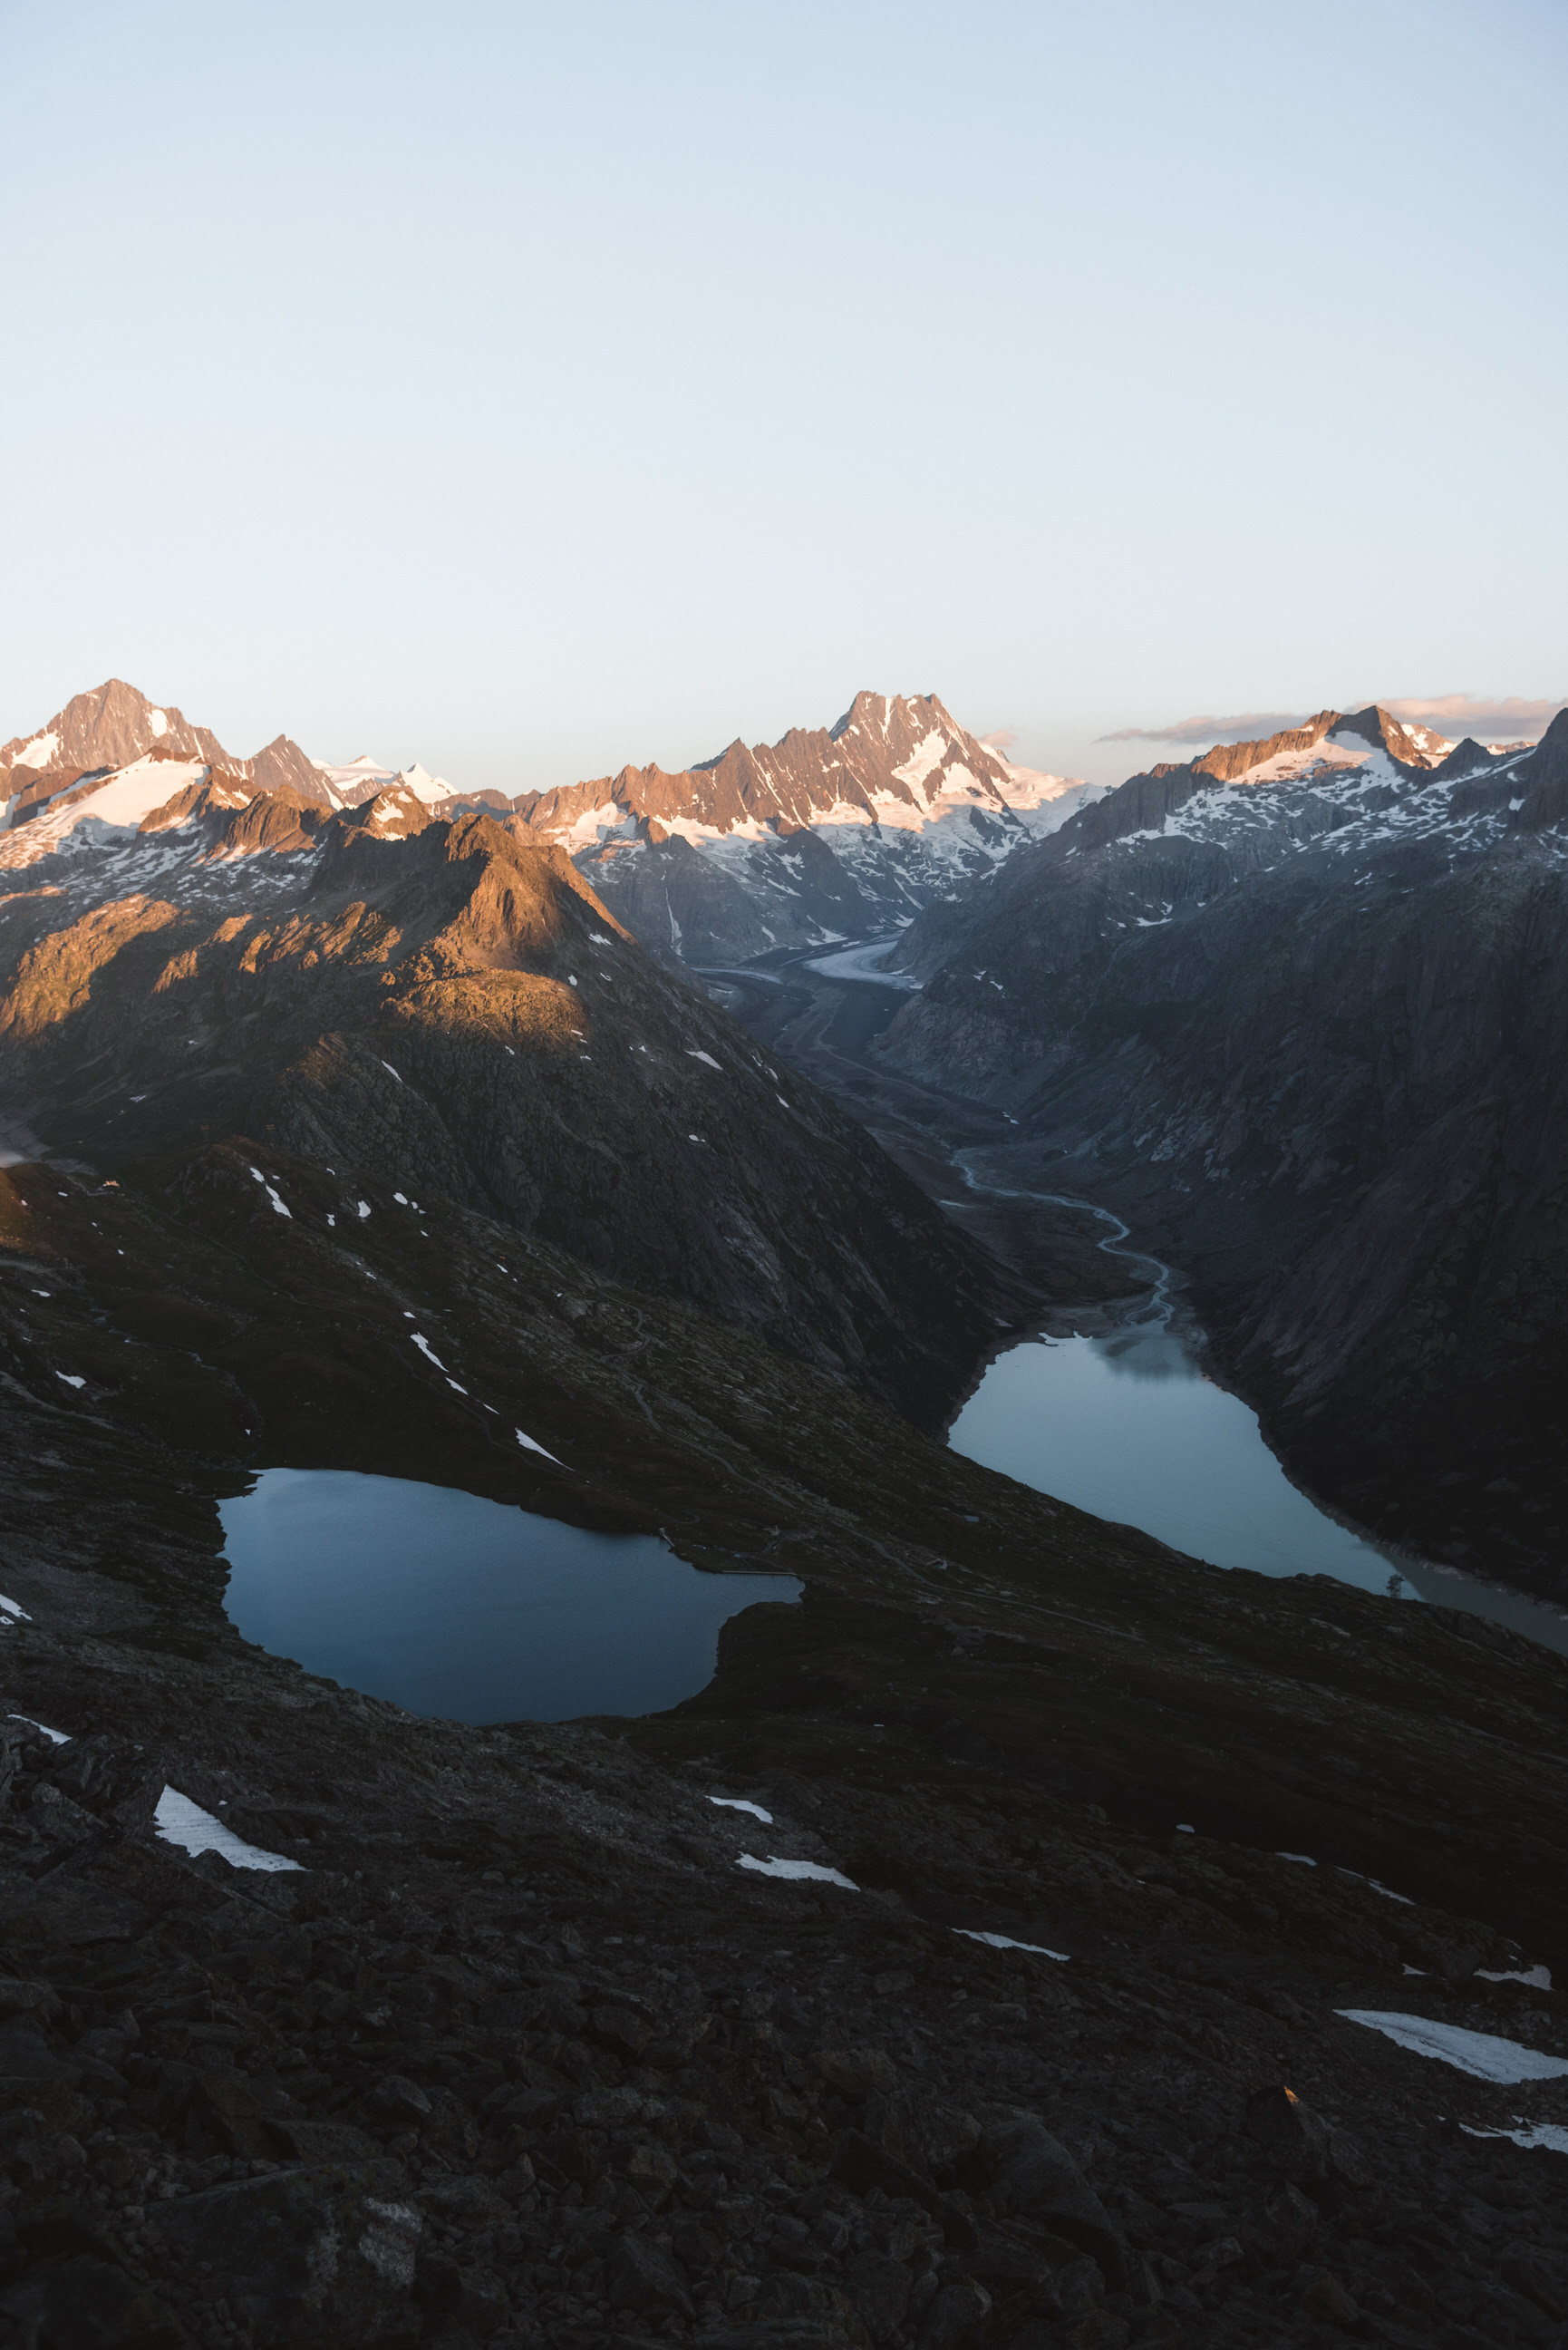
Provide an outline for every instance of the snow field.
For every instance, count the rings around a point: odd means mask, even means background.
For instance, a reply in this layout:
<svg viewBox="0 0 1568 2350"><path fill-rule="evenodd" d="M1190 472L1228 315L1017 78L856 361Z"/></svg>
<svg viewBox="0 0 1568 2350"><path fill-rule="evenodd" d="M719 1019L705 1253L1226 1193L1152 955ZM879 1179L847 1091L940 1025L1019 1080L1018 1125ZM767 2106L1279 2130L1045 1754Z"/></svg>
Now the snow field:
<svg viewBox="0 0 1568 2350"><path fill-rule="evenodd" d="M1568 2060L1553 2058L1505 2037L1476 2032L1400 2012L1378 2011L1335 2010L1342 2018L1374 2030L1416 2054L1443 2062L1478 2079L1504 2085L1568 2076Z"/></svg>
<svg viewBox="0 0 1568 2350"><path fill-rule="evenodd" d="M218 1852L232 1866L273 1873L301 1870L302 1865L289 1857L269 1853L243 1840L223 1824L171 1787L165 1786L155 1811L156 1832L161 1840L177 1845L192 1856L210 1850Z"/></svg>

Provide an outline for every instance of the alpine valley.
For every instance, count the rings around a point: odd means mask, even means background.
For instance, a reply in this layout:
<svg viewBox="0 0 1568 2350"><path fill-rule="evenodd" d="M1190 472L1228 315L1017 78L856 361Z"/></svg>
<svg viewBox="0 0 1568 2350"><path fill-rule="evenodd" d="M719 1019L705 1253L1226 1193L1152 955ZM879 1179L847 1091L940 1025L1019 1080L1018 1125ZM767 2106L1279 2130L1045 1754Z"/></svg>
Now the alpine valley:
<svg viewBox="0 0 1568 2350"><path fill-rule="evenodd" d="M1478 1616L1308 1576L1220 1570L977 1464L943 1436L999 1348L1141 1295L1147 1269L1096 1245L1106 1207L1177 1270L1226 1381L1251 1399L1297 1482L1419 1556L1562 1600L1567 715L1532 750L1441 743L1369 709L1096 789L1012 765L928 698L859 694L834 727L542 794L466 793L413 765L318 762L286 734L243 760L173 708L111 681L0 752L0 2350L474 2350L686 2342L727 2350L1220 2350L1358 2340L1413 2350L1568 2344L1568 2037L1552 1973L1568 1963L1568 1659ZM379 1479L472 1495L551 1527L653 1539L703 1578L774 1574L779 1596L731 1616L708 1683L663 1712L466 1722L419 1713L245 1639L226 1613L225 1520L270 1471ZM954 1201L958 1153L981 1146L1017 1180Z"/></svg>
<svg viewBox="0 0 1568 2350"><path fill-rule="evenodd" d="M1250 1394L1303 1481L1409 1550L1568 1601L1568 711L1535 747L1434 743L1373 708L1137 775L988 879L921 914L894 960L926 981L880 1040L890 1065L1007 1106L1075 1184L1121 1211L1148 1244L1181 1264L1226 1376Z"/></svg>

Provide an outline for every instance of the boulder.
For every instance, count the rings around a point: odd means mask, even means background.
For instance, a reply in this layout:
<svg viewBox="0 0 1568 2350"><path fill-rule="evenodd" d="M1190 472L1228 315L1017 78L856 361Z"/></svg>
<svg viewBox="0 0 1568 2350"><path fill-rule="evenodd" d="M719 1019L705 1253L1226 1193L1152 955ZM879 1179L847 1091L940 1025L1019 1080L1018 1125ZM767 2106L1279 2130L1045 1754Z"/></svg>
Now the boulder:
<svg viewBox="0 0 1568 2350"><path fill-rule="evenodd" d="M972 2279L963 2278L943 2286L933 2300L919 2335L919 2350L962 2350L962 2345L976 2340L992 2309L992 2299L984 2288Z"/></svg>
<svg viewBox="0 0 1568 2350"><path fill-rule="evenodd" d="M856 2130L845 2131L836 2145L830 2175L861 2196L876 2188L892 2198L909 2198L928 2211L941 2226L947 2241L958 2249L973 2251L978 2244L978 2234L971 2220L920 2175Z"/></svg>
<svg viewBox="0 0 1568 2350"><path fill-rule="evenodd" d="M116 2263L86 2256L43 2265L0 2298L0 2314L7 2350L188 2350L189 2338L178 2319L158 2298L135 2283Z"/></svg>
<svg viewBox="0 0 1568 2350"><path fill-rule="evenodd" d="M465 2268L441 2258L419 2261L415 2293L431 2325L437 2330L452 2328L477 2340L485 2340L505 2324L509 2313L505 2288L491 2270L474 2267Z"/></svg>
<svg viewBox="0 0 1568 2350"><path fill-rule="evenodd" d="M1261 2090L1249 2100L1244 2116L1244 2134L1281 2178L1312 2193L1314 2200L1337 2205L1348 2194L1371 2186L1374 2174L1364 2150L1349 2134L1333 2126L1312 2110L1287 2086Z"/></svg>
<svg viewBox="0 0 1568 2350"><path fill-rule="evenodd" d="M250 2323L258 2350L358 2350L406 2323L421 2220L404 2196L401 2166L386 2158L375 2162L286 2171L230 2184L156 2206L148 2221L180 2270L199 2275L209 2263L233 2306Z"/></svg>
<svg viewBox="0 0 1568 2350"><path fill-rule="evenodd" d="M897 2087L898 2077L894 2065L884 2051L874 2047L825 2048L818 2050L811 2061L828 2087L852 2105L863 2104L875 2090L887 2095Z"/></svg>
<svg viewBox="0 0 1568 2350"><path fill-rule="evenodd" d="M668 2255L644 2238L628 2232L617 2237L608 2262L607 2293L612 2309L646 2314L677 2314L691 2322L693 2308L684 2276Z"/></svg>
<svg viewBox="0 0 1568 2350"><path fill-rule="evenodd" d="M879 2345L899 2330L909 2297L912 2280L910 2269L904 2263L870 2248L856 2256L846 2271L845 2282L850 2297L873 2345Z"/></svg>
<svg viewBox="0 0 1568 2350"><path fill-rule="evenodd" d="M431 2099L420 2085L403 2075L389 2074L379 2081L370 2093L369 2101L374 2107L387 2116L416 2126L431 2118L433 2110Z"/></svg>
<svg viewBox="0 0 1568 2350"><path fill-rule="evenodd" d="M1113 2286L1122 2283L1127 2251L1122 2232L1085 2178L1073 2158L1036 2116L1022 2108L992 2113L975 2151L989 2181L992 2200L1002 2212L1013 2212L1048 2229L1091 2254Z"/></svg>

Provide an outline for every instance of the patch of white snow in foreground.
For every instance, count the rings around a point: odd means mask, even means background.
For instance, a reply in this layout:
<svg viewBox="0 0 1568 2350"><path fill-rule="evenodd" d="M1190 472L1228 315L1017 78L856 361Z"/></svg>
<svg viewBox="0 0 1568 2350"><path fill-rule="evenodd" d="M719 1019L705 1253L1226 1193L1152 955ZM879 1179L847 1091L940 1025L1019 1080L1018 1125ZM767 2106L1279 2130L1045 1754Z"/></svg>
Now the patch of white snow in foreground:
<svg viewBox="0 0 1568 2350"><path fill-rule="evenodd" d="M72 1388L79 1389L86 1386L85 1377L57 1372L57 1378Z"/></svg>
<svg viewBox="0 0 1568 2350"><path fill-rule="evenodd" d="M541 1445L519 1429L514 1428L514 1434L518 1442L523 1448L535 1452L557 1465L562 1465L556 1456L552 1455Z"/></svg>
<svg viewBox="0 0 1568 2350"><path fill-rule="evenodd" d="M763 1825L773 1825L773 1814L748 1799L727 1798L711 1794L709 1801L717 1806L733 1809L750 1814Z"/></svg>
<svg viewBox="0 0 1568 2350"><path fill-rule="evenodd" d="M688 1047L688 1056L696 1058L707 1066L722 1074L722 1065L705 1051Z"/></svg>
<svg viewBox="0 0 1568 2350"><path fill-rule="evenodd" d="M299 1870L303 1865L293 1859L263 1850L244 1841L222 1822L166 1784L156 1806L155 1819L159 1838L178 1846L192 1856L210 1850L218 1852L233 1866L271 1872Z"/></svg>
<svg viewBox="0 0 1568 2350"><path fill-rule="evenodd" d="M261 1170L252 1166L250 1171L255 1180L265 1189L269 1201L276 1212L291 1220L291 1211L284 1202L276 1191L266 1180Z"/></svg>
<svg viewBox="0 0 1568 2350"><path fill-rule="evenodd" d="M25 1621L32 1620L27 1611L21 1607L19 1604L5 1596L0 1595L0 1608L6 1621L19 1619Z"/></svg>
<svg viewBox="0 0 1568 2350"><path fill-rule="evenodd" d="M1560 2125L1541 2123L1525 2125L1515 2128L1482 2129L1461 2124L1460 2127L1465 2134L1482 2138L1507 2138L1523 2148L1542 2147L1568 2154L1568 2129Z"/></svg>
<svg viewBox="0 0 1568 2350"><path fill-rule="evenodd" d="M830 1867L805 1861L771 1856L765 1861L748 1854L742 1854L737 1864L742 1868L777 1879L818 1881L834 1884L849 1890L860 1889L847 1877Z"/></svg>
<svg viewBox="0 0 1568 2350"><path fill-rule="evenodd" d="M70 1742L70 1734L58 1731L29 1717L13 1714L8 1719L22 1721L37 1731L53 1743L61 1744Z"/></svg>
<svg viewBox="0 0 1568 2350"><path fill-rule="evenodd" d="M1376 2030L1412 2052L1444 2062L1474 2077L1500 2084L1568 2076L1568 2060L1554 2058L1510 2039L1433 2022L1423 2017L1387 2012L1336 2010L1342 2017Z"/></svg>
<svg viewBox="0 0 1568 2350"><path fill-rule="evenodd" d="M1415 1906L1412 1898L1397 1892L1377 1880L1346 1868L1341 1868L1339 1872L1366 1884L1373 1890L1384 1897L1407 1906Z"/></svg>
<svg viewBox="0 0 1568 2350"><path fill-rule="evenodd" d="M1503 1981L1515 1981L1531 1988L1549 1991L1552 1989L1551 1969L1544 1965L1539 1964L1526 1970L1476 1970L1479 1979L1495 1982Z"/></svg>
<svg viewBox="0 0 1568 2350"><path fill-rule="evenodd" d="M1059 1962L1070 1962L1069 1955L993 1933L982 1932L972 1929L953 1929L956 1933L994 1949L1013 1949L1038 1955L1043 1955Z"/></svg>

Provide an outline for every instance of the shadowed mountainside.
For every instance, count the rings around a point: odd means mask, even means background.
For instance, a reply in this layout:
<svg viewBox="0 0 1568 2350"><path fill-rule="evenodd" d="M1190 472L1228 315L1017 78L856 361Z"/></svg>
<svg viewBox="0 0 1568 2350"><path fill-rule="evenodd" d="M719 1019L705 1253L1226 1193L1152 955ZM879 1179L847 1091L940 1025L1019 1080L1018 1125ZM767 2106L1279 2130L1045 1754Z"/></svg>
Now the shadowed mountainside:
<svg viewBox="0 0 1568 2350"><path fill-rule="evenodd" d="M26 868L31 885L0 904L0 951L12 974L0 1007L0 1082L26 1127L58 1150L117 1169L149 1146L166 1150L242 1132L349 1173L390 1173L411 1196L435 1191L564 1245L617 1276L689 1297L938 1422L1007 1304L1000 1274L831 1101L764 1058L705 998L649 962L599 905L560 849L524 844L482 816L434 823L411 795L390 793L331 819L286 794L259 795L237 808L208 782L151 814L137 839L135 870L84 879L64 853ZM57 866L95 903L66 921Z"/></svg>
<svg viewBox="0 0 1568 2350"><path fill-rule="evenodd" d="M1115 1203L1144 1242L1184 1268L1227 1369L1259 1405L1296 1472L1387 1541L1561 1598L1568 1515L1563 1399L1568 1393L1568 996L1567 714L1533 752L1497 757L1464 744L1430 770L1403 760L1398 730L1375 712L1137 779L908 933L898 960L929 975L884 1040L893 1064L1004 1101L1039 1142L1071 1155L1056 1178Z"/></svg>

